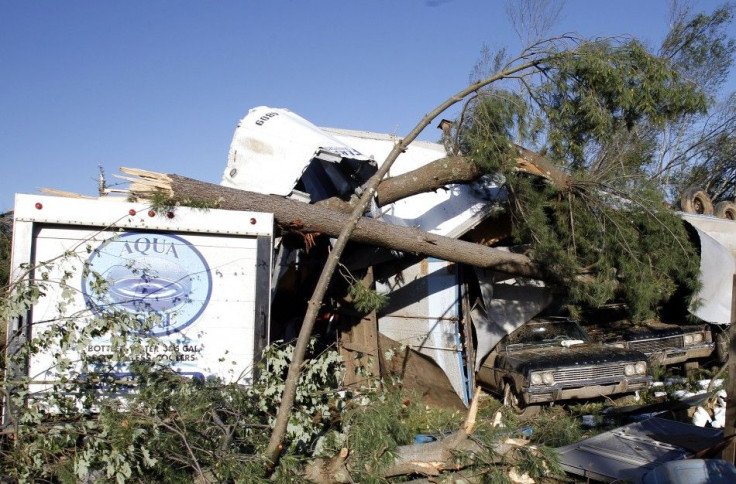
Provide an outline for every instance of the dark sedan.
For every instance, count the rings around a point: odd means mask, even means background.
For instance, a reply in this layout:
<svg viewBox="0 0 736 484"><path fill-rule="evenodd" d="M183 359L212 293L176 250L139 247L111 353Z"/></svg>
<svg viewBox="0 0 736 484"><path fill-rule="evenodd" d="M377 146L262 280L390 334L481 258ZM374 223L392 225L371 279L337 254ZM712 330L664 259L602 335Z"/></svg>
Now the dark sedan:
<svg viewBox="0 0 736 484"><path fill-rule="evenodd" d="M684 363L696 367L699 360L709 358L714 351L716 346L713 340L710 328L706 325L682 325L652 324L628 329L604 340L605 344L622 348L638 350L648 355L651 362L665 366Z"/></svg>
<svg viewBox="0 0 736 484"><path fill-rule="evenodd" d="M576 399L583 399L627 393L647 387L651 381L650 370L647 356L638 351L592 343L588 335L574 320L556 319L535 319L503 338L481 365L477 378L481 385L493 392L503 396L505 404L524 414L534 413L542 403Z"/></svg>

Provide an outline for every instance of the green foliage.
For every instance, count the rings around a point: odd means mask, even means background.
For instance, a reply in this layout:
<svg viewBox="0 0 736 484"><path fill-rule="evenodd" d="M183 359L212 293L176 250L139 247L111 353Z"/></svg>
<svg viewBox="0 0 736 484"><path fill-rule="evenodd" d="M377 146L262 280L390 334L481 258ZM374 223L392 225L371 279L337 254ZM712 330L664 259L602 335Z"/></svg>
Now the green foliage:
<svg viewBox="0 0 736 484"><path fill-rule="evenodd" d="M635 128L641 125L656 126L707 109L707 98L700 88L684 79L668 60L654 56L636 41L605 40L579 43L576 48L565 50L552 49L538 56L538 84L524 83L526 104L519 95L492 90L472 104L460 131L461 146L471 159L485 170L503 175L508 191L515 243L530 246L532 256L541 266L547 281L553 283L574 312L613 301L626 301L631 319L637 322L656 315L661 305L681 286L692 292L697 288L698 256L680 219L666 208L662 193L645 176L654 154L654 137ZM509 156L511 142L539 138L545 141L542 150L569 181L556 185L517 170L515 156ZM536 127L527 132L529 123Z"/></svg>
<svg viewBox="0 0 736 484"><path fill-rule="evenodd" d="M174 199L164 192L154 192L148 200L153 211L160 213L166 213L175 211L176 207L183 206L205 210L220 208L221 200L191 199Z"/></svg>
<svg viewBox="0 0 736 484"><path fill-rule="evenodd" d="M711 94L721 86L726 79L733 61L733 55L736 50L736 41L728 35L728 29L733 20L734 4L726 4L714 10L711 14L699 13L692 15L688 12L678 12L675 21L661 47L661 56L671 61L678 71L692 79L707 92Z"/></svg>
<svg viewBox="0 0 736 484"><path fill-rule="evenodd" d="M506 165L512 150L509 140L515 136L516 132L525 133L527 128L527 117L530 108L521 96L503 90L491 89L481 92L478 96L470 105L472 116L465 119L462 128L461 151L470 154L473 160L487 172L492 173L499 171Z"/></svg>
<svg viewBox="0 0 736 484"><path fill-rule="evenodd" d="M355 457L353 466L356 471L354 478L359 482L372 483L383 482L383 479L376 477L377 472L394 462L397 446L409 443L414 436L404 424L404 419L410 412L409 407L417 404L415 400L408 399L401 391L390 391L381 393L373 398L366 397L355 401L346 410L343 416L343 431L346 435L346 440Z"/></svg>
<svg viewBox="0 0 736 484"><path fill-rule="evenodd" d="M0 319L25 318L29 309L45 298L55 300L56 319L37 323L30 338L14 334L6 360L7 368L18 368L2 386L11 403L12 443L3 442L0 471L24 482L47 480L76 483L88 477L100 482L189 482L195 477L212 481L257 482L263 478L265 463L263 455L283 387L283 380L293 348L281 346L266 348L266 359L255 383L249 386L212 379L183 378L169 367L146 358L146 348L158 341L146 332L156 322L156 316L144 319L116 311L78 311L77 295L72 283L82 271L95 280L91 285L103 301L108 282L81 262L89 249L83 244L54 260L24 269L28 274L0 299ZM335 391L342 372L338 352L326 349L311 360L309 370L302 373L296 411L289 425L290 444L277 473L283 482L292 482L299 472L297 464L331 424L334 413L342 408L341 398ZM39 355L47 355L51 364L41 377L24 373L22 368ZM88 348L94 338L105 338L110 344L109 355L90 354ZM131 376L117 376L121 370Z"/></svg>
<svg viewBox="0 0 736 484"><path fill-rule="evenodd" d="M484 484L513 484L509 477L506 469L502 468L498 468L494 467L485 472L481 475L481 482Z"/></svg>
<svg viewBox="0 0 736 484"><path fill-rule="evenodd" d="M698 286L699 258L682 222L675 213L663 207L661 196L641 181L639 186L627 187L629 180L613 181L608 184L585 180L582 176L567 190L560 190L518 173L509 173L507 179L512 197L512 217L514 221L514 234L518 242L531 244L533 257L540 262L548 281L554 282L571 305L592 309L611 301L626 301L632 321L640 321L655 316L661 304L665 302L681 287L687 288L691 294Z"/></svg>
<svg viewBox="0 0 736 484"><path fill-rule="evenodd" d="M352 298L353 304L358 311L366 314L371 312L380 310L387 305L389 301L389 297L364 286L360 281L357 281L349 287L349 296Z"/></svg>
<svg viewBox="0 0 736 484"><path fill-rule="evenodd" d="M290 450L297 452L303 452L314 442L317 437L327 432L333 419L343 411L345 403L335 392L344 370L338 352L331 348L315 355L316 339L311 339L308 352L309 362L300 372L296 395L292 412L287 428L287 440L291 441ZM269 425L273 425L281 400L289 365L293 357L294 345L273 343L264 352L265 363L256 383L261 398L259 411L269 416L268 421Z"/></svg>
<svg viewBox="0 0 736 484"><path fill-rule="evenodd" d="M542 413L530 423L533 425L533 433L530 441L535 444L554 448L559 447L577 442L587 437L585 430L581 425L580 413L576 412L573 408L569 411L561 407L551 407L543 409Z"/></svg>
<svg viewBox="0 0 736 484"><path fill-rule="evenodd" d="M11 241L13 220L12 217L12 212L7 212L0 215L0 288L5 288L8 283L10 264Z"/></svg>
<svg viewBox="0 0 736 484"><path fill-rule="evenodd" d="M519 455L519 461L516 466L522 474L528 474L531 478L536 479L544 477L562 477L566 475L559 462L559 456L554 448L542 446L533 448L525 447L520 448L517 452Z"/></svg>
<svg viewBox="0 0 736 484"><path fill-rule="evenodd" d="M566 160L572 170L591 169L590 148L609 142L619 131L628 130L645 120L658 126L688 114L704 112L707 107L707 98L700 88L684 79L668 60L651 55L638 41L631 40L621 43L609 41L584 42L578 48L560 52L550 58L543 68L546 78L535 94L540 108L548 122L547 141L550 156L556 160Z"/></svg>

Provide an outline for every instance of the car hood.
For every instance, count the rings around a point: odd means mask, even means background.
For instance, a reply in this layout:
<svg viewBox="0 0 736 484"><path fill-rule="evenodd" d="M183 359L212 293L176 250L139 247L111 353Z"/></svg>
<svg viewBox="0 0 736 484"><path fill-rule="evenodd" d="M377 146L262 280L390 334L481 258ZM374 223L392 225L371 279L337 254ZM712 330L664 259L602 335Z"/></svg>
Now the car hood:
<svg viewBox="0 0 736 484"><path fill-rule="evenodd" d="M496 365L501 368L510 369L520 372L575 366L584 366L620 362L627 362L646 361L647 357L642 352L613 347L606 347L599 345L583 344L585 345L575 345L568 348L560 346L543 346L503 352L498 355Z"/></svg>

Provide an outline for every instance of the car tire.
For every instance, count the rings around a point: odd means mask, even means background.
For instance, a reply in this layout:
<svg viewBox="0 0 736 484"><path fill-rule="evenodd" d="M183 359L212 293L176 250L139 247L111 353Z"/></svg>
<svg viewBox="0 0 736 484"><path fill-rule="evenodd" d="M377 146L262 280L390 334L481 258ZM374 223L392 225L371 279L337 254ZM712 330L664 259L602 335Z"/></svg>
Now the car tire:
<svg viewBox="0 0 736 484"><path fill-rule="evenodd" d="M715 353L717 362L721 364L725 364L729 358L729 351L730 343L728 335L725 331L721 330L716 333L715 340Z"/></svg>
<svg viewBox="0 0 736 484"><path fill-rule="evenodd" d="M704 190L698 187L691 187L681 194L680 205L683 212L693 214L712 215L714 210L713 204L710 198Z"/></svg>
<svg viewBox="0 0 736 484"><path fill-rule="evenodd" d="M736 203L729 201L721 201L716 204L714 208L714 215L717 217L730 220L736 220Z"/></svg>
<svg viewBox="0 0 736 484"><path fill-rule="evenodd" d="M522 400L517 391L514 384L505 380L503 390L503 405L511 410L517 416L524 419L533 417L539 413L542 408L538 405L525 405Z"/></svg>

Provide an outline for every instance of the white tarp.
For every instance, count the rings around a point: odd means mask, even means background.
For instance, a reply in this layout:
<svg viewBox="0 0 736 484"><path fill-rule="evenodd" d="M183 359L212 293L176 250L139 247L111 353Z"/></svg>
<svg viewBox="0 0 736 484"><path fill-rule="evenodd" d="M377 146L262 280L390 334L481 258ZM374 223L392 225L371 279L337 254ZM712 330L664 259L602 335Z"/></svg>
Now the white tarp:
<svg viewBox="0 0 736 484"><path fill-rule="evenodd" d="M733 253L736 243L736 222L728 220L704 216L682 216L685 220L695 227L700 239L700 276L701 289L699 293L693 297L693 301L699 301L699 305L692 306L689 311L702 320L712 323L722 325L730 324L732 315L732 301L733 279L736 268Z"/></svg>

